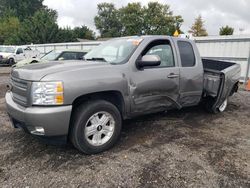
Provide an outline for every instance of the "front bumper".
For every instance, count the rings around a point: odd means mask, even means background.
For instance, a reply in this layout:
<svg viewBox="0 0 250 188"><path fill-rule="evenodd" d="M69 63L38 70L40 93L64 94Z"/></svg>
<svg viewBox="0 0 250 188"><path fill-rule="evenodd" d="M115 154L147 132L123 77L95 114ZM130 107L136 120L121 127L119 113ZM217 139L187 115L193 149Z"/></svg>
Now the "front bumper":
<svg viewBox="0 0 250 188"><path fill-rule="evenodd" d="M0 64L7 64L8 63L8 59L6 58L1 59L0 57Z"/></svg>
<svg viewBox="0 0 250 188"><path fill-rule="evenodd" d="M25 107L21 106L13 101L11 92L7 92L5 97L6 103L7 111L14 126L15 127L22 127L25 131L30 133L34 135L41 136L51 137L62 136L68 135L72 106L70 105L65 106L47 107L34 107L36 106L29 107ZM36 130L41 130L42 128L44 131L39 132Z"/></svg>

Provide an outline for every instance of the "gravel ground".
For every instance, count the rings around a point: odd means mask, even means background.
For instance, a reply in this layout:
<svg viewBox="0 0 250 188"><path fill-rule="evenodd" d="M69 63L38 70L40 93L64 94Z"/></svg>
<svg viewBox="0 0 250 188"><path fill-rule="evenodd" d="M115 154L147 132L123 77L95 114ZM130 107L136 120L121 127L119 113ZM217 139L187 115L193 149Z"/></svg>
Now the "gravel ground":
<svg viewBox="0 0 250 188"><path fill-rule="evenodd" d="M233 96L225 113L214 115L206 113L201 107L188 108L180 111L172 111L138 118L124 122L121 139L113 149L98 155L87 156L80 153L70 145L62 146L55 146L47 145L26 134L21 130L12 128L6 113L4 105L4 98L5 86L8 80L8 74L0 74L0 173L0 187L116 187L233 187L250 187L250 92L242 91Z"/></svg>

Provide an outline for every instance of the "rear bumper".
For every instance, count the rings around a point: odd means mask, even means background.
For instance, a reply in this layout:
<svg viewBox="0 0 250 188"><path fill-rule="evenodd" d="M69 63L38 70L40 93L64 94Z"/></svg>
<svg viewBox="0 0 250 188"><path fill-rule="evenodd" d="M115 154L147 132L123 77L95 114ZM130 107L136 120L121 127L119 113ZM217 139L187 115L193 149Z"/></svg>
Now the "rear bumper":
<svg viewBox="0 0 250 188"><path fill-rule="evenodd" d="M7 111L14 126L15 127L21 127L27 132L37 136L48 137L55 137L68 135L72 106L70 105L66 106L50 107L24 107L17 104L13 101L12 97L10 92L7 92L5 97L6 103Z"/></svg>

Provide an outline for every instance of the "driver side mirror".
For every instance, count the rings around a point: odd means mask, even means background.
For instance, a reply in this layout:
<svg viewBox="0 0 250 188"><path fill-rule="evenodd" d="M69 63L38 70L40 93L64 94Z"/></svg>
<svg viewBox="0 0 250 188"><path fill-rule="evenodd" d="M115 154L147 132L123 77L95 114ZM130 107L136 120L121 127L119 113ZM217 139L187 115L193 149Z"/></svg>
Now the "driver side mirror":
<svg viewBox="0 0 250 188"><path fill-rule="evenodd" d="M142 60L137 60L136 63L137 68L140 69L144 67L160 66L159 65L161 64L161 60L159 56L157 55L145 55L140 59Z"/></svg>

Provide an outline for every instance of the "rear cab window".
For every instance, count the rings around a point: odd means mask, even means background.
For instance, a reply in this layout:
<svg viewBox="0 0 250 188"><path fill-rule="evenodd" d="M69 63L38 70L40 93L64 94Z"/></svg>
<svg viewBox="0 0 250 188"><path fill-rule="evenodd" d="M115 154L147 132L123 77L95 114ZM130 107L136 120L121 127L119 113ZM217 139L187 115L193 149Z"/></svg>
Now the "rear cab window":
<svg viewBox="0 0 250 188"><path fill-rule="evenodd" d="M178 41L177 43L180 55L181 61L182 68L183 67L191 67L195 66L196 62L196 60L192 44L186 41Z"/></svg>

